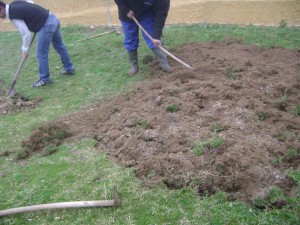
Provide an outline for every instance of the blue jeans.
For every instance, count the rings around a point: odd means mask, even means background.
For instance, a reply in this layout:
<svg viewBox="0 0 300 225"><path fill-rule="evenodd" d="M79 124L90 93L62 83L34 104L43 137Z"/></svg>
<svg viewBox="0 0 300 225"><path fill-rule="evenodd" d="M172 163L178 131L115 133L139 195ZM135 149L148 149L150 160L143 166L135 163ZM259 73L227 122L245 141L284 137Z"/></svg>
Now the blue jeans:
<svg viewBox="0 0 300 225"><path fill-rule="evenodd" d="M121 22L123 29L125 38L124 39L124 46L126 50L130 52L133 51L137 50L137 49L139 45L139 27L133 20L129 22L121 21ZM151 37L153 37L154 29L153 30L154 21L154 17L152 13L148 13L137 19L141 25L147 32ZM150 39L142 32L143 37L145 40L147 44L150 49L155 49L156 47Z"/></svg>
<svg viewBox="0 0 300 225"><path fill-rule="evenodd" d="M50 81L49 61L48 59L49 49L51 42L56 52L60 55L61 61L65 70L74 70L74 66L71 62L70 57L61 37L60 28L61 27L60 22L54 14L50 14L46 22L43 27L39 30L38 35L37 46L36 51L39 67L39 79L46 81Z"/></svg>

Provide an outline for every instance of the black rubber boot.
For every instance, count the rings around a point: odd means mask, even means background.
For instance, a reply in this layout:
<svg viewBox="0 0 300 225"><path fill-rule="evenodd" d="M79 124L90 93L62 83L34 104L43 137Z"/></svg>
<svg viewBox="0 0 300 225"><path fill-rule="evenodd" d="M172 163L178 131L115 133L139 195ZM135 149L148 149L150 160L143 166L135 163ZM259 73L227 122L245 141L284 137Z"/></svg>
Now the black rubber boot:
<svg viewBox="0 0 300 225"><path fill-rule="evenodd" d="M129 57L131 64L131 68L129 72L127 73L131 76L132 76L138 73L139 69L138 62L138 56L137 51L130 51L132 52L128 52Z"/></svg>
<svg viewBox="0 0 300 225"><path fill-rule="evenodd" d="M152 49L153 52L156 58L157 59L162 70L162 71L167 72L170 70L170 66L168 62L167 56L161 49L157 48L156 49Z"/></svg>

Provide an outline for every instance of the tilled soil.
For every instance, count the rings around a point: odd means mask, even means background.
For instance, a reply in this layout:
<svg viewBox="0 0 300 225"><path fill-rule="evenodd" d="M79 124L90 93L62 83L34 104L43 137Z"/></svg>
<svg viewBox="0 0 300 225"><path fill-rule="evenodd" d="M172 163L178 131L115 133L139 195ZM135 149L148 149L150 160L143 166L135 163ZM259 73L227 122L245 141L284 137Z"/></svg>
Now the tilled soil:
<svg viewBox="0 0 300 225"><path fill-rule="evenodd" d="M151 63L151 77L133 88L133 90L108 99L63 119L73 134L70 141L92 136L97 142L97 149L108 154L115 162L126 167L132 167L144 185L163 185L171 189L191 186L200 194L211 194L221 191L227 192L231 198L248 201L265 196L272 187L276 186L282 188L286 194L291 194L295 184L288 174L288 169L299 169L300 157L300 114L299 110L300 100L300 51L277 48L264 48L253 45L247 45L235 40L228 40L218 43L194 44L185 45L174 54L195 68L192 70L184 68L178 63L170 59L172 71L166 74L161 72L155 59Z"/></svg>
<svg viewBox="0 0 300 225"><path fill-rule="evenodd" d="M41 100L42 99L29 99L23 96L15 95L17 96L11 97L7 96L6 93L2 92L4 93L0 93L0 115L7 115L15 113L21 111L33 109Z"/></svg>

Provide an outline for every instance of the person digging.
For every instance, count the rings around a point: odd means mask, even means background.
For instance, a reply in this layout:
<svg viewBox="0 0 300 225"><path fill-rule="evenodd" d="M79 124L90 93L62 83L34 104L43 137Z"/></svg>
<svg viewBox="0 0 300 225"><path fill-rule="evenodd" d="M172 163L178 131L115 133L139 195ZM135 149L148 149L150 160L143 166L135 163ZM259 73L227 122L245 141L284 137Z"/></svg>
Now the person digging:
<svg viewBox="0 0 300 225"><path fill-rule="evenodd" d="M139 32L139 28L133 19L135 17L147 32L152 37L152 41L143 31L142 33L143 37L146 42L147 46L152 50L155 56L158 61L162 71L167 72L170 70L170 64L169 66L167 55L158 47L164 45L161 39L163 30L170 6L170 0L142 0L144 1L136 0L114 0L118 7L119 18L121 22L124 33L124 46L128 53L129 59L131 63L131 68L128 75L134 75L138 73L139 69L138 58Z"/></svg>
<svg viewBox="0 0 300 225"><path fill-rule="evenodd" d="M51 84L49 68L49 59L48 61L49 48L51 43L56 51L60 56L64 70L60 73L63 75L75 75L75 68L71 61L67 50L62 40L60 29L61 25L59 19L52 13L48 10L40 6L30 2L24 1L13 1L9 5L0 0L0 18L4 19L8 17L19 31L22 37L22 57L24 60L28 58L29 54L29 50L31 43L31 32L36 33L38 37L36 50L39 68L39 79L31 86L35 88Z"/></svg>

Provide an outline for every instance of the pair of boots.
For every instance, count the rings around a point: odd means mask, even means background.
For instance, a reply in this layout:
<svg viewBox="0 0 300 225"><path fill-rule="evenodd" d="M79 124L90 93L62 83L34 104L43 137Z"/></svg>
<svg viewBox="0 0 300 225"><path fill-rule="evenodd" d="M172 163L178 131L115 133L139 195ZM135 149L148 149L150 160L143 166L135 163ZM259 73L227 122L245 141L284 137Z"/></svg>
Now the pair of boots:
<svg viewBox="0 0 300 225"><path fill-rule="evenodd" d="M162 70L162 71L167 72L171 69L170 68L168 61L167 56L161 49L157 48L152 50L156 58L157 59ZM129 72L128 71L129 75L135 75L139 70L138 59L138 55L137 50L135 51L128 52L129 57L131 64L131 68Z"/></svg>

